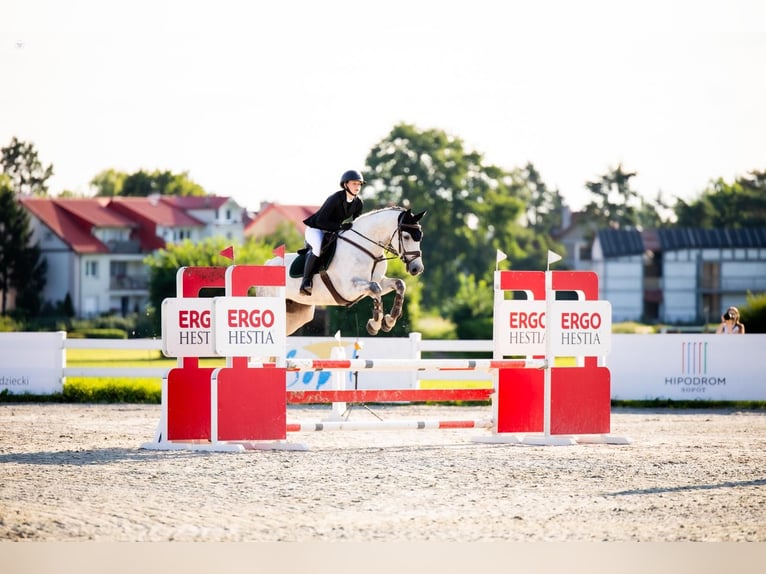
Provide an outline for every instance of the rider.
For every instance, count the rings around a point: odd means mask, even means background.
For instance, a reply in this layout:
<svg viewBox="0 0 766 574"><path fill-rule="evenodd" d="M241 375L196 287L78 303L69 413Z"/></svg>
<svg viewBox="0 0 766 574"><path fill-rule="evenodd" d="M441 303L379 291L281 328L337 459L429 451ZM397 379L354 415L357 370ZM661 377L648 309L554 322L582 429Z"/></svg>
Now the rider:
<svg viewBox="0 0 766 574"><path fill-rule="evenodd" d="M333 232L350 229L352 225L351 221L355 220L362 212L363 202L358 196L365 182L361 173L354 170L348 170L342 174L340 181L341 189L329 196L319 210L302 222L306 224L305 239L310 248L306 255L303 278L300 288L300 292L310 297L313 285L312 278L315 273L321 251L322 242L325 232Z"/></svg>

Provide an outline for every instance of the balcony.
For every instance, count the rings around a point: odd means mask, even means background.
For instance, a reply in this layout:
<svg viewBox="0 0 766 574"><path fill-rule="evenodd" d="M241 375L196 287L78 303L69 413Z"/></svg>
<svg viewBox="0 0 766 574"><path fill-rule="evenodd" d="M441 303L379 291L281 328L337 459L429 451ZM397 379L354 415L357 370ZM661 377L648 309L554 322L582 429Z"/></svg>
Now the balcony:
<svg viewBox="0 0 766 574"><path fill-rule="evenodd" d="M762 292L766 291L766 277L758 276L753 276L749 277L701 278L700 287L703 292L717 292L721 293L732 292L745 292L749 291L756 292Z"/></svg>
<svg viewBox="0 0 766 574"><path fill-rule="evenodd" d="M141 253L140 242L136 240L110 240L106 242L106 244L112 254L136 254Z"/></svg>
<svg viewBox="0 0 766 574"><path fill-rule="evenodd" d="M147 291L149 286L149 281L148 277L136 276L112 276L110 279L110 291Z"/></svg>

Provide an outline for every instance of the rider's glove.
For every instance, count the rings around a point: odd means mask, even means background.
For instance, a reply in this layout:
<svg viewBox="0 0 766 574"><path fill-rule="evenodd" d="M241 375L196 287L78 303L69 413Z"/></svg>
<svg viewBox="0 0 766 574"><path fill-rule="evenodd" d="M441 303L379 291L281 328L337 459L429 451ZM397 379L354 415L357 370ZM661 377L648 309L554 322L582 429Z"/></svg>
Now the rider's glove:
<svg viewBox="0 0 766 574"><path fill-rule="evenodd" d="M350 222L345 222L347 223L342 223L340 229L344 231L348 230L352 228L352 223Z"/></svg>

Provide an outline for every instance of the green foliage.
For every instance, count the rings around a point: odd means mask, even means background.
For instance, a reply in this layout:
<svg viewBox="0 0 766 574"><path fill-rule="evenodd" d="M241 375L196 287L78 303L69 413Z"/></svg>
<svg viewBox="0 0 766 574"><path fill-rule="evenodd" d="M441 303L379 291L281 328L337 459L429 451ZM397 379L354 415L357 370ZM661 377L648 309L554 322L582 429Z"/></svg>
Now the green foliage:
<svg viewBox="0 0 766 574"><path fill-rule="evenodd" d="M766 293L754 294L748 293L745 306L740 308L740 320L745 326L745 333L766 333Z"/></svg>
<svg viewBox="0 0 766 574"><path fill-rule="evenodd" d="M446 306L446 314L456 326L457 339L491 339L493 335L493 313L494 297L492 284L483 279L477 281L473 275L466 276L462 275L459 278L459 288L454 298Z"/></svg>
<svg viewBox="0 0 766 574"><path fill-rule="evenodd" d="M8 147L0 148L0 163L3 171L9 178L12 189L19 196L45 196L48 192L47 181L53 174L53 166L49 165L46 167L42 165L37 152L33 144L21 141L14 137Z"/></svg>
<svg viewBox="0 0 766 574"><path fill-rule="evenodd" d="M495 266L496 249L504 250L514 268L541 268L548 248L554 244L548 231L557 220L546 211L562 201L557 192L549 192L532 165L511 172L485 163L482 154L465 149L462 140L435 129L422 131L409 124L401 124L394 127L389 135L373 147L367 158L364 173L369 184L364 191L365 204L373 208L396 204L411 208L415 211L429 210L423 221L424 233L422 248L426 270L421 281L429 286L423 292L423 308L437 310L457 292L461 274L484 276ZM526 228L523 224L525 217L536 223L538 230Z"/></svg>
<svg viewBox="0 0 766 574"><path fill-rule="evenodd" d="M150 314L152 318L154 334L161 334L161 304L164 299L176 296L176 276L179 269L190 266L203 267L225 267L233 263L220 253L232 244L224 237L215 237L196 243L186 240L180 243L173 244L150 255L144 261L149 268L149 286ZM273 257L272 253L275 246L264 242L248 241L241 245L233 245L236 264L252 264L261 265ZM199 294L203 296L223 295L223 290L209 290Z"/></svg>
<svg viewBox="0 0 766 574"><path fill-rule="evenodd" d="M66 383L63 388L62 398L63 402L72 403L121 403L144 404L159 404L161 400L161 383L154 379L114 379L74 379Z"/></svg>
<svg viewBox="0 0 766 574"><path fill-rule="evenodd" d="M42 303L41 294L44 287L47 265L40 252L38 245L32 242L32 232L27 212L19 203L8 175L0 174L0 289L2 298L0 312L4 316L8 310L8 295L12 289L16 292L16 313L22 318L33 316L39 312Z"/></svg>
<svg viewBox="0 0 766 574"><path fill-rule="evenodd" d="M596 180L586 182L585 186L590 192L593 198L585 208L586 216L589 222L595 223L598 228L618 228L622 229L636 227L639 222L638 211L640 202L638 192L631 188L630 179L636 176L636 172L626 172L620 163L616 168L612 168L605 174Z"/></svg>
<svg viewBox="0 0 766 574"><path fill-rule="evenodd" d="M90 183L98 188L98 195L114 195L144 197L148 197L154 194L182 196L203 196L207 194L200 185L190 179L187 172L175 174L167 170L163 171L157 170L151 173L141 170L129 175L121 174L108 170L96 176Z"/></svg>
<svg viewBox="0 0 766 574"><path fill-rule="evenodd" d="M700 197L688 203L678 198L675 208L677 227L690 227L707 229L718 228L753 228L766 226L766 171L751 171L748 176L737 178L734 183L728 183L720 178L712 182Z"/></svg>
<svg viewBox="0 0 766 574"><path fill-rule="evenodd" d="M422 334L423 339L448 339L453 340L457 338L455 325L449 320L441 316L432 314L423 316L415 323L413 330Z"/></svg>
<svg viewBox="0 0 766 574"><path fill-rule="evenodd" d="M293 223L287 221L278 225L274 232L264 237L263 241L267 244L276 246L285 245L286 252L295 252L303 247L305 243L304 236L299 233Z"/></svg>
<svg viewBox="0 0 766 574"><path fill-rule="evenodd" d="M625 321L627 322L613 323L611 332L615 334L650 334L659 332L659 327L656 325L645 325L640 323Z"/></svg>
<svg viewBox="0 0 766 574"><path fill-rule="evenodd" d="M127 332L121 329L107 328L94 328L81 331L85 338L96 339L127 339Z"/></svg>
<svg viewBox="0 0 766 574"><path fill-rule="evenodd" d="M0 315L0 332L14 332L23 330L20 324L16 320L9 316L4 316Z"/></svg>
<svg viewBox="0 0 766 574"><path fill-rule="evenodd" d="M113 169L108 169L100 172L90 181L90 185L96 189L96 195L99 196L111 197L121 195L125 179L128 177L125 173L117 171Z"/></svg>

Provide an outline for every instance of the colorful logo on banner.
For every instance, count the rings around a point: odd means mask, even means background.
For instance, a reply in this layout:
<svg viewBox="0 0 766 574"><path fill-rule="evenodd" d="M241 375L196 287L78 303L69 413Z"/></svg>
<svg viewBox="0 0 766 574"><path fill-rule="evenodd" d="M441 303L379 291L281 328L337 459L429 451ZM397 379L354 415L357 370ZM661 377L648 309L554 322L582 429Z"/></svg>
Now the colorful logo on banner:
<svg viewBox="0 0 766 574"><path fill-rule="evenodd" d="M693 341L691 342L683 342L681 345L681 372L685 375L695 375L706 374L708 370L708 342Z"/></svg>
<svg viewBox="0 0 766 574"><path fill-rule="evenodd" d="M706 393L708 388L727 386L726 377L716 376L709 374L714 366L709 353L709 343L705 341L693 341L683 341L680 346L680 376L665 377L665 385L677 386L681 392L699 394Z"/></svg>

